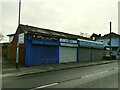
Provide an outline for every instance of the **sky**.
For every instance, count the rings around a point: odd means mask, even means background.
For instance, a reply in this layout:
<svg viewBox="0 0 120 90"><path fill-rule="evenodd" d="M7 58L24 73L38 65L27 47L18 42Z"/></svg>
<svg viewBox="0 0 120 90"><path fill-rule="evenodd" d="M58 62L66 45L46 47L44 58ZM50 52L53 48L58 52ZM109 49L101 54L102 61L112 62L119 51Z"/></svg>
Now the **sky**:
<svg viewBox="0 0 120 90"><path fill-rule="evenodd" d="M118 1L120 0L20 0L22 1L21 6L21 24L35 26L37 27L51 29L56 31L60 31L73 34L80 35L80 32L87 33L90 35L93 33L100 34L105 35L103 34L108 34L110 28L109 23L112 22L112 32L118 33ZM16 30L18 25L18 4L19 0L3 0L1 1L0 2L0 10L2 14L0 14L0 24L2 28L0 29L0 33L1 33L5 36L2 42L6 42L9 40L7 36L5 35L15 33Z"/></svg>

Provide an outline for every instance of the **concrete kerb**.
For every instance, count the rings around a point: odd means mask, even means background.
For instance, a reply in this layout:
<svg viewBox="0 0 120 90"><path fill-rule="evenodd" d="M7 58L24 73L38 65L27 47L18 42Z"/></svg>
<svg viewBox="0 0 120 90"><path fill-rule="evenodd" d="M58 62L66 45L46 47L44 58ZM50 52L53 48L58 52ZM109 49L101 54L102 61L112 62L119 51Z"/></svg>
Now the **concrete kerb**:
<svg viewBox="0 0 120 90"><path fill-rule="evenodd" d="M12 72L16 71L16 68L13 68L9 69L2 69L3 74L5 72L11 72L12 70Z"/></svg>
<svg viewBox="0 0 120 90"><path fill-rule="evenodd" d="M84 67L97 65L106 64L112 63L117 61L116 60L114 61L109 61L96 63L88 64L86 64L78 66L69 67L56 69L47 70L35 72L29 73L17 74L17 77L25 76L34 74L38 74L47 72L51 72L55 71L64 70L70 69Z"/></svg>

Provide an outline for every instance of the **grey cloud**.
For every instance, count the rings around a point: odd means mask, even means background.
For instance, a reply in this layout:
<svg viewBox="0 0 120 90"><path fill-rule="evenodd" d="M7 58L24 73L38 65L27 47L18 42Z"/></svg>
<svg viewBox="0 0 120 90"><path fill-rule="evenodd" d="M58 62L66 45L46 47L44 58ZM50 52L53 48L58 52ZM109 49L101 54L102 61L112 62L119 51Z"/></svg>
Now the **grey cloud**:
<svg viewBox="0 0 120 90"><path fill-rule="evenodd" d="M79 34L81 32L92 34L93 32L98 33L108 33L109 27L109 22L112 21L113 25L112 31L117 32L118 28L117 30L118 25L117 22L118 18L117 13L117 4L118 0L40 0L37 2L22 2L21 15L21 23L31 25L45 28L54 29L58 31L62 31L75 34ZM15 32L17 26L18 20L18 3L16 2L12 3L4 3L4 8L3 6L4 14L3 18L4 20L4 34L11 33Z"/></svg>

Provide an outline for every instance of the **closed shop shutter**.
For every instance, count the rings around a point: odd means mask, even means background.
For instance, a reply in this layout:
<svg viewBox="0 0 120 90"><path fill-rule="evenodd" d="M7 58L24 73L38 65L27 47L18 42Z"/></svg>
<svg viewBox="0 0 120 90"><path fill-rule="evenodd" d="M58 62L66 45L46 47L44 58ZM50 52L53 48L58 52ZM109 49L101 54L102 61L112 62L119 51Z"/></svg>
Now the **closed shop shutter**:
<svg viewBox="0 0 120 90"><path fill-rule="evenodd" d="M76 62L77 60L77 48L75 47L60 47L60 53L59 51L60 55L60 58L59 63L63 63L72 62Z"/></svg>
<svg viewBox="0 0 120 90"><path fill-rule="evenodd" d="M47 64L52 63L58 63L59 59L58 58L59 56L58 51L59 47L57 46L42 45L32 45L31 57L30 64L31 65Z"/></svg>
<svg viewBox="0 0 120 90"><path fill-rule="evenodd" d="M57 46L53 46L45 45L44 47L43 45L42 52L42 56L41 60L43 64L57 63L59 62L59 47Z"/></svg>
<svg viewBox="0 0 120 90"><path fill-rule="evenodd" d="M102 60L103 58L103 50L99 49L95 49L95 53L96 51L95 56L96 56L95 60Z"/></svg>
<svg viewBox="0 0 120 90"><path fill-rule="evenodd" d="M92 58L91 56L91 61L95 61L97 56L96 55L97 51L96 53L96 49L92 48L91 47L92 52L91 50L92 53L91 54Z"/></svg>
<svg viewBox="0 0 120 90"><path fill-rule="evenodd" d="M92 50L92 61L98 61L103 59L103 55L104 53L102 49L98 49L94 48Z"/></svg>
<svg viewBox="0 0 120 90"><path fill-rule="evenodd" d="M91 50L92 49L88 48L79 47L78 50L78 59L79 63L81 61L91 61Z"/></svg>
<svg viewBox="0 0 120 90"><path fill-rule="evenodd" d="M40 45L32 45L31 56L30 55L31 59L30 57L30 63L28 64L33 65L37 65L42 64L41 58L42 52L41 53L42 49L42 46Z"/></svg>

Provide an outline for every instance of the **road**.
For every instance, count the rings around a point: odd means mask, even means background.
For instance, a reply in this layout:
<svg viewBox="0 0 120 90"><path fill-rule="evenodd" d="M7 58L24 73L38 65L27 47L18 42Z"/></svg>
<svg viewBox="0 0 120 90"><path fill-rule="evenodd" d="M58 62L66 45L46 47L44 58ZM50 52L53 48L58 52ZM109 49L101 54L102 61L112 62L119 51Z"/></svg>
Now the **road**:
<svg viewBox="0 0 120 90"><path fill-rule="evenodd" d="M118 88L118 62L114 62L114 63L105 64L101 65L90 66L88 67L76 68L64 70L49 72L48 72L37 74L30 75L26 76L16 77L10 77L12 78L7 77L3 78L3 85L2 83L3 88L28 88L28 90L38 90L40 88Z"/></svg>

